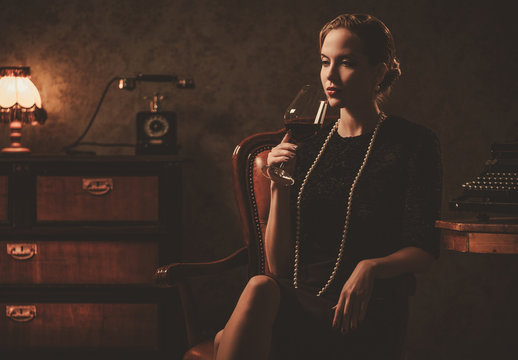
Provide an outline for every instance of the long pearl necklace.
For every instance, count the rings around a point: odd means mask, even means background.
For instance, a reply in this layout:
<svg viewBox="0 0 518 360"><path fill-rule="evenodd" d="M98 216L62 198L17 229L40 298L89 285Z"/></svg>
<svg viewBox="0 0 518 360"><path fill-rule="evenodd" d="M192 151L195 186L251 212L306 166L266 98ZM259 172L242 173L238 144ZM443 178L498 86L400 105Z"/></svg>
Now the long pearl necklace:
<svg viewBox="0 0 518 360"><path fill-rule="evenodd" d="M370 142L361 165L352 184L348 195L346 213L345 223L337 259L331 274L327 282L318 293L317 296L321 296L329 287L334 279L342 259L349 225L353 195L358 181L363 171L371 152L373 144L381 124L387 117L383 112L380 112L378 122L371 137ZM302 195L309 177L323 154L333 134L338 129L340 118L334 125L323 144L313 163L310 167L302 182L297 198L296 209L296 221L295 244L294 267L293 283L295 288L298 288L298 278L300 250L301 205Z"/></svg>

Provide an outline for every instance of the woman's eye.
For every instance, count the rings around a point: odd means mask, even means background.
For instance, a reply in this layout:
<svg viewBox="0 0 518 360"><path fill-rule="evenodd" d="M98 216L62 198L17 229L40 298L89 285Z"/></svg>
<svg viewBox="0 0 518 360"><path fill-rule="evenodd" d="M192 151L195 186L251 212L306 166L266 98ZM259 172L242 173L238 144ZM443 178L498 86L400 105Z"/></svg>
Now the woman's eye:
<svg viewBox="0 0 518 360"><path fill-rule="evenodd" d="M342 61L342 65L346 66L347 67L354 67L355 64L351 61L349 61L345 60L347 61Z"/></svg>
<svg viewBox="0 0 518 360"><path fill-rule="evenodd" d="M329 65L329 61L327 60L321 60L321 64L322 66L326 66Z"/></svg>

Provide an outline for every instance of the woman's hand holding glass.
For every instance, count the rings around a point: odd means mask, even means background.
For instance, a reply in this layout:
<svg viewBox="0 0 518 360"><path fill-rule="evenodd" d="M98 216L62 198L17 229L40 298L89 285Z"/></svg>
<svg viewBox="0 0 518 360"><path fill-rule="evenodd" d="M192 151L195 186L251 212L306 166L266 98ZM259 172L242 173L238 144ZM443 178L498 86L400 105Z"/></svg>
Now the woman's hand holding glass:
<svg viewBox="0 0 518 360"><path fill-rule="evenodd" d="M273 181L284 186L290 186L294 184L294 180L292 176L295 161L291 161L294 157L294 153L297 147L295 144L300 143L313 136L322 125L325 117L327 106L327 102L321 89L306 84L298 93L285 112L284 117L284 124L288 131L280 144L273 148L268 158L268 163L263 169L263 173Z"/></svg>
<svg viewBox="0 0 518 360"><path fill-rule="evenodd" d="M292 173L295 167L295 160L297 145L290 143L291 133L289 130L285 135L280 143L272 149L268 155L266 168L265 170L267 174L272 180L273 182L277 183L291 185L284 178L280 178L278 171L270 171L271 167L279 168L282 164L282 168L289 173Z"/></svg>

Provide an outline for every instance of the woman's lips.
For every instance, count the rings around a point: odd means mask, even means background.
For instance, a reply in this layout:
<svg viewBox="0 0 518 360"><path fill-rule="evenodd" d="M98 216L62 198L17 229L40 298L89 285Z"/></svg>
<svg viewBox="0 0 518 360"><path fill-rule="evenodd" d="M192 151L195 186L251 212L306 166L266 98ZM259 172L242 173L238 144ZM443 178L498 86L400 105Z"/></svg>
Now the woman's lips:
<svg viewBox="0 0 518 360"><path fill-rule="evenodd" d="M335 96L340 90L340 89L333 87L328 87L326 90L327 94L331 97Z"/></svg>

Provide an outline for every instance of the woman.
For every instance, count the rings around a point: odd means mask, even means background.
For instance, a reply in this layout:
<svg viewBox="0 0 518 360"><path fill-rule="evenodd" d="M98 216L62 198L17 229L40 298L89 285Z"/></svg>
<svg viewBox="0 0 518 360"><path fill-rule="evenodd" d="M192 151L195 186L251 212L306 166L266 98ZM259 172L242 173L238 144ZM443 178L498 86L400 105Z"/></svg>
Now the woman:
<svg viewBox="0 0 518 360"><path fill-rule="evenodd" d="M289 132L268 156L268 166L283 163L294 175L296 182L292 188L280 186L272 177L270 214L265 237L266 254L271 276L254 276L247 284L228 323L215 339L215 359L400 359L407 317L408 296L412 294L415 280L413 273L425 271L438 255L438 239L433 225L440 209L441 169L438 142L433 133L423 127L395 116L386 116L378 106L400 74L392 36L384 24L373 16L345 14L338 17L324 26L320 34L321 66L321 82L331 106L340 108L340 119L332 126L325 127L310 140L298 146L289 142Z"/></svg>

